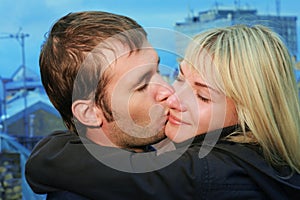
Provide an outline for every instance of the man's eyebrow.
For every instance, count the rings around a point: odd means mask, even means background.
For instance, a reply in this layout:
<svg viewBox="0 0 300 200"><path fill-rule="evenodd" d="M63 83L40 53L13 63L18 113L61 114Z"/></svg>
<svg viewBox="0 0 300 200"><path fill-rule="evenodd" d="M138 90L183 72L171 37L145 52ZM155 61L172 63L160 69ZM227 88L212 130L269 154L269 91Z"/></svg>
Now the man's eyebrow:
<svg viewBox="0 0 300 200"><path fill-rule="evenodd" d="M153 72L151 71L147 71L147 72L140 77L139 77L137 81L135 82L134 87L138 86L142 81L147 80L147 82L149 78L149 81L151 77ZM158 57L157 64L161 63L160 62L160 57ZM158 64L157 66L157 71L158 69Z"/></svg>
<svg viewBox="0 0 300 200"><path fill-rule="evenodd" d="M138 80L138 83L142 82L144 80L149 78L149 80L152 74L152 72L151 71L147 71L144 75L143 73L143 77L142 75Z"/></svg>
<svg viewBox="0 0 300 200"><path fill-rule="evenodd" d="M152 73L151 71L148 71L145 73L140 77L138 77L137 81L135 81L132 87L133 88L137 87L138 86L144 81L146 80L146 82L151 79Z"/></svg>

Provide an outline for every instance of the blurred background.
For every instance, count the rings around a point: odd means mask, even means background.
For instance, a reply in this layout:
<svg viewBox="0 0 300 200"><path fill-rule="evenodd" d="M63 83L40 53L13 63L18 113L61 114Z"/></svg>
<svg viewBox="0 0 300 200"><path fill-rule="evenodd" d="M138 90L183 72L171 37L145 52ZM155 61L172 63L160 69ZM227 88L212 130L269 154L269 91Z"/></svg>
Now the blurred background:
<svg viewBox="0 0 300 200"><path fill-rule="evenodd" d="M209 28L240 23L254 24L259 23L269 26L280 35L288 47L295 62L295 74L300 89L300 43L299 36L300 30L299 13L300 1L288 0L221 0L108 0L14 0L0 0L0 115L0 199L45 199L40 195L34 195L28 186L24 178L24 164L33 147L41 138L55 130L65 128L58 113L52 106L45 93L40 80L38 60L41 47L50 28L59 18L71 12L90 10L97 10L111 12L128 16L134 19L147 29L162 29L161 34L176 32L192 37L193 35ZM168 41L175 45L157 49L162 61L162 68L161 73L168 82L172 83L176 74L177 63L176 59L180 54L170 50L183 42L175 37L173 41Z"/></svg>

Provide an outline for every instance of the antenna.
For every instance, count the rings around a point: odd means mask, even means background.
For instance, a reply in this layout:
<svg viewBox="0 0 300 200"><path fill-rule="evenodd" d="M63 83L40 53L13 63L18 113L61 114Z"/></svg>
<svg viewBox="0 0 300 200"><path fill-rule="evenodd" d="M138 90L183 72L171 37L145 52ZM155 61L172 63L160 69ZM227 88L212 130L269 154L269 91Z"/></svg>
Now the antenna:
<svg viewBox="0 0 300 200"><path fill-rule="evenodd" d="M280 0L276 0L276 10L277 16L280 16Z"/></svg>
<svg viewBox="0 0 300 200"><path fill-rule="evenodd" d="M219 4L217 0L215 0L215 7L217 11L219 8Z"/></svg>
<svg viewBox="0 0 300 200"><path fill-rule="evenodd" d="M6 101L5 97L6 99L4 80L3 82L1 75L0 78L0 133L6 131L5 121L7 113L6 115Z"/></svg>
<svg viewBox="0 0 300 200"><path fill-rule="evenodd" d="M241 0L235 0L234 3L237 10L241 9L240 8L240 4L241 6L240 1Z"/></svg>
<svg viewBox="0 0 300 200"><path fill-rule="evenodd" d="M27 98L26 79L26 74L25 55L25 38L30 36L28 35L30 34L26 34L22 32L21 33L22 28L19 28L19 31L15 34L8 34L5 36L1 36L0 39L6 39L13 38L17 40L21 47L22 63L21 68L22 66L23 71L23 75L22 73L23 78L23 82L24 92L23 96L24 100L24 110L23 115L24 123L25 135L28 136L29 134L28 124L27 113Z"/></svg>

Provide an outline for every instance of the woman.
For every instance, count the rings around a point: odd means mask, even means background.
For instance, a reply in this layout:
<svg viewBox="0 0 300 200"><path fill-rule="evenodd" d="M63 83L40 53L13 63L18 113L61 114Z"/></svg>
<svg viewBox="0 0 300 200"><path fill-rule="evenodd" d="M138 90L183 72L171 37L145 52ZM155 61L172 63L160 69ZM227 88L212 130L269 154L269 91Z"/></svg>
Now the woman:
<svg viewBox="0 0 300 200"><path fill-rule="evenodd" d="M197 126L196 133L197 135L223 127L238 124L240 129L229 135L224 139L240 143L245 143L258 145L262 148L264 156L269 163L274 166L289 166L293 171L300 172L300 113L297 89L293 72L293 64L288 51L280 39L275 33L263 26L256 26L250 27L239 25L226 28L214 29L198 35L187 49L185 58L181 63L178 79L174 86L177 91L189 84L198 98L199 113L195 114L196 109L192 107L187 96L182 97L178 94L181 104L176 103L174 95L168 99L171 107L169 122L166 127L166 135L173 140L177 141L184 140L192 136L186 133L193 133L192 129ZM178 114L182 116L183 121L177 119Z"/></svg>
<svg viewBox="0 0 300 200"><path fill-rule="evenodd" d="M238 25L226 28L215 29L199 34L187 49L186 55L180 65L180 73L174 85L176 94L168 98L167 102L170 108L169 120L165 129L166 135L175 142L176 150L163 153L158 156L154 153L126 153L130 156L124 160L125 153L112 149L109 155L112 161L121 160L120 165L129 160L132 167L149 166L164 163L167 159L181 155L178 159L162 168L144 173L129 173L116 170L100 162L88 153L78 137L71 135L60 137L53 135L36 147L32 156L27 163L27 178L35 192L49 193L48 199L85 199L81 196L94 199L172 199L298 199L300 195L300 144L299 133L300 112L291 60L288 51L277 35L265 27ZM76 156L69 157L71 151L76 151ZM188 143L189 149L185 149Z"/></svg>

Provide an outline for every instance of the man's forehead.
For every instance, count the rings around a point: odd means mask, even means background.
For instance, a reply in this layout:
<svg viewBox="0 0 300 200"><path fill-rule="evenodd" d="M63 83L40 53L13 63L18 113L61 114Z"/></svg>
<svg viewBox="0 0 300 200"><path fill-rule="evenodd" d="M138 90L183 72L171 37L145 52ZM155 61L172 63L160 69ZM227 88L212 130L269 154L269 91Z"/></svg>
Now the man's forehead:
<svg viewBox="0 0 300 200"><path fill-rule="evenodd" d="M119 40L115 39L107 40L97 46L94 50L95 53L100 52L105 57L109 64L113 62L119 58L126 55L130 56L133 53L146 50L153 50L153 48L150 43L146 40L144 40L141 46L137 47L138 46L132 47L131 47L129 43L124 43Z"/></svg>

